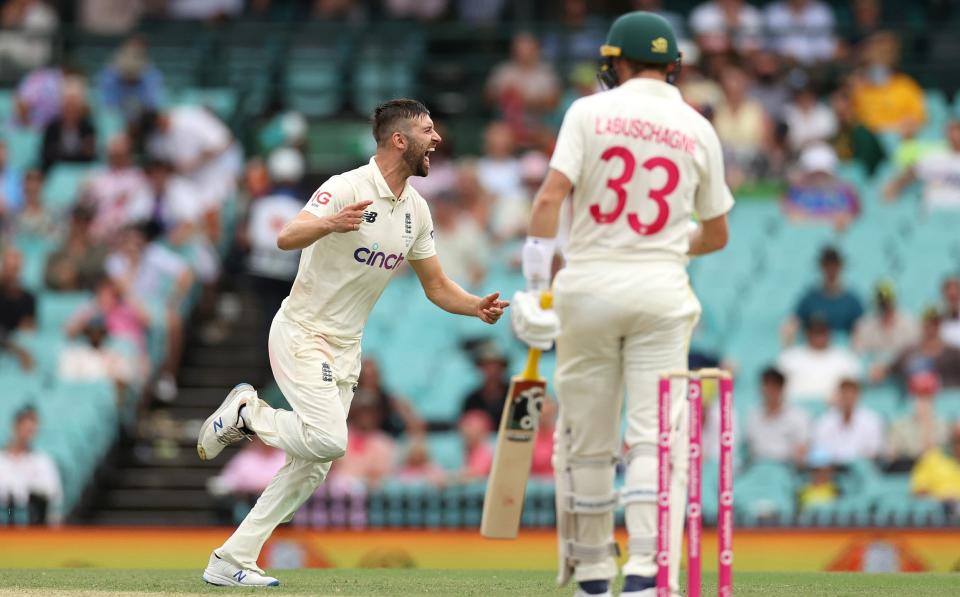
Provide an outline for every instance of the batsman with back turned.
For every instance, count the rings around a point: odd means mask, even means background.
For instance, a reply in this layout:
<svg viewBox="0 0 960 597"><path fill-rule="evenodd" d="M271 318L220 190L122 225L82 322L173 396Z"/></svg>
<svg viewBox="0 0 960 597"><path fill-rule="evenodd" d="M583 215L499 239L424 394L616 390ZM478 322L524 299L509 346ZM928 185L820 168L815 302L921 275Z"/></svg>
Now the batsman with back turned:
<svg viewBox="0 0 960 597"><path fill-rule="evenodd" d="M607 90L575 101L565 115L549 171L535 199L522 257L528 290L515 295L512 318L518 335L532 347L546 349L556 342L557 360L555 387L560 408L554 451L560 582L577 581L577 595L611 596L619 549L614 540L614 509L623 502L629 539L621 597L653 597L656 583L657 395L659 374L686 368L691 335L702 309L688 282L687 259L723 249L728 237L727 216L735 202L725 182L721 146L712 125L685 102L672 82L682 64L676 36L668 22L655 14L635 11L614 21L603 46L600 78ZM671 452L670 589L678 593L678 575L686 496L688 407L684 387L675 383L671 417ZM554 311L542 310L538 296L549 287L561 205L569 194L572 198L572 225L564 254L566 264L553 281ZM624 395L626 399L626 479L621 494L614 491L615 466L622 456L621 419Z"/></svg>

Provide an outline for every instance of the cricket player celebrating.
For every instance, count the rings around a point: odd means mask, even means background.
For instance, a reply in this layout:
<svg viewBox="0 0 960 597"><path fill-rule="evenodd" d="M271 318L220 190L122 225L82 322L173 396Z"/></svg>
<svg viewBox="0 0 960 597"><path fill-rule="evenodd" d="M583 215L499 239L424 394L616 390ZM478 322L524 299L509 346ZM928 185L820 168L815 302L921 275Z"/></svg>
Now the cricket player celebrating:
<svg viewBox="0 0 960 597"><path fill-rule="evenodd" d="M429 300L448 312L475 317L493 325L509 304L494 293L482 298L467 293L444 274L434 248L433 227L427 203L408 183L408 177L428 175L431 153L441 141L427 110L419 101L400 99L386 102L375 109L372 126L378 149L368 164L327 180L313 195L303 210L280 231L277 245L284 250L304 249L290 294L274 318L268 344L272 373L293 411L274 409L261 400L249 384L238 384L200 430L197 450L202 459L214 459L226 446L254 433L269 445L286 451L286 462L232 536L212 554L202 579L214 585L274 586L280 583L257 567L258 553L277 525L288 521L325 478L333 461L344 455L347 444L347 414L360 370L360 343L364 323L394 271L406 260L414 269Z"/></svg>
<svg viewBox="0 0 960 597"><path fill-rule="evenodd" d="M681 66L674 30L662 17L646 12L631 12L616 19L601 50L604 61L599 78L610 90L574 101L565 115L548 173L536 197L522 259L529 290L515 296L512 315L518 335L531 346L546 349L557 339L556 390L560 407L554 455L561 585L573 577L578 583L577 595L611 595L610 583L617 574L618 545L613 540L613 513L619 501L624 504L630 541L622 597L653 597L656 571L657 381L661 372L686 369L690 337L701 308L688 283L687 257L720 250L727 242L727 214L734 202L726 185L720 143L710 123L685 103L671 81ZM673 462L671 484L671 591L677 591L687 472L686 401L673 398ZM572 190L573 218L565 256L568 264L553 281L555 316L539 308L537 295L549 285L561 204ZM620 421L623 395L627 393L626 484L620 497L613 491L614 467L621 454ZM691 224L695 213L701 224Z"/></svg>

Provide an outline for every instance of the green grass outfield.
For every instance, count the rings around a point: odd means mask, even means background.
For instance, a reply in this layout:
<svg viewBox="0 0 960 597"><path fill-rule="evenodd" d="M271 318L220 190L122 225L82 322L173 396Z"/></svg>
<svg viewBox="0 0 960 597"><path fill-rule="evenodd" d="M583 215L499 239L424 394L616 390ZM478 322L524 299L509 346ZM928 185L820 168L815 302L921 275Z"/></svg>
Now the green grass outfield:
<svg viewBox="0 0 960 597"><path fill-rule="evenodd" d="M200 580L200 570L36 569L0 569L0 595L36 596L63 595L74 597L97 596L143 597L149 595L200 595L262 592L271 595L300 595L348 597L380 596L388 597L441 596L513 597L572 596L573 588L557 589L553 584L553 574L542 572L501 571L454 571L407 569L317 570L288 570L276 572L284 586L264 589L232 589L208 586ZM734 594L740 597L828 597L860 596L883 597L943 597L960 595L960 574L745 573L735 574ZM715 576L706 574L705 596L715 595Z"/></svg>

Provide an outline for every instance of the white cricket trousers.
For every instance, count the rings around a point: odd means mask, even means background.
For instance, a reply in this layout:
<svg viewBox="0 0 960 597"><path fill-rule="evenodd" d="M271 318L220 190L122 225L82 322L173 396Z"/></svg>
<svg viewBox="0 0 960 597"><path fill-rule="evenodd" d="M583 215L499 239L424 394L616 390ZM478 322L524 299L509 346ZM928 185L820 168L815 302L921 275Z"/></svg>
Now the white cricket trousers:
<svg viewBox="0 0 960 597"><path fill-rule="evenodd" d="M608 263L572 264L559 273L554 283L554 305L562 327L557 342L556 388L559 410L554 458L557 492L557 514L561 584L572 574L576 581L613 579L617 574L613 533L614 511L619 502L624 505L630 540L624 574L654 576L657 568L655 563L657 463L657 400L659 375L670 370L686 370L690 338L702 308L690 287L685 267L678 263ZM685 387L676 382L673 396L671 422L675 431L672 438L671 519L671 586L676 592L686 498L687 444ZM626 395L626 480L620 497L613 490L615 466L623 454L621 415Z"/></svg>
<svg viewBox="0 0 960 597"><path fill-rule="evenodd" d="M287 318L281 309L274 318L270 331L268 345L271 367L277 384L293 410L274 409L259 399L245 409L244 420L266 444L284 450L287 460L234 533L216 552L222 558L242 568L263 572L257 565L258 556L264 544L278 525L291 520L297 509L310 497L325 478L334 460L344 455L347 443L347 415L360 369L360 341L341 344L309 331Z"/></svg>

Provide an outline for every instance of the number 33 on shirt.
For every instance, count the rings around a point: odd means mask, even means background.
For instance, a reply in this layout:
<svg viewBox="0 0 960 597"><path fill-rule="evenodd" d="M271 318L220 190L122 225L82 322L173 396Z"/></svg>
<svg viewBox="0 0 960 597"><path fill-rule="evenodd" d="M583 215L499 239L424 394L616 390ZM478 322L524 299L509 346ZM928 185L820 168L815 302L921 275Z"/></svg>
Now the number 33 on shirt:
<svg viewBox="0 0 960 597"><path fill-rule="evenodd" d="M725 182L722 149L712 125L684 101L676 87L664 82L648 79L632 79L614 89L577 100L566 113L550 166L562 173L573 183L573 222L565 254L569 261L592 259L648 260L673 259L685 262L688 245L688 225L694 215L703 221L718 217L732 209L733 198Z"/></svg>

